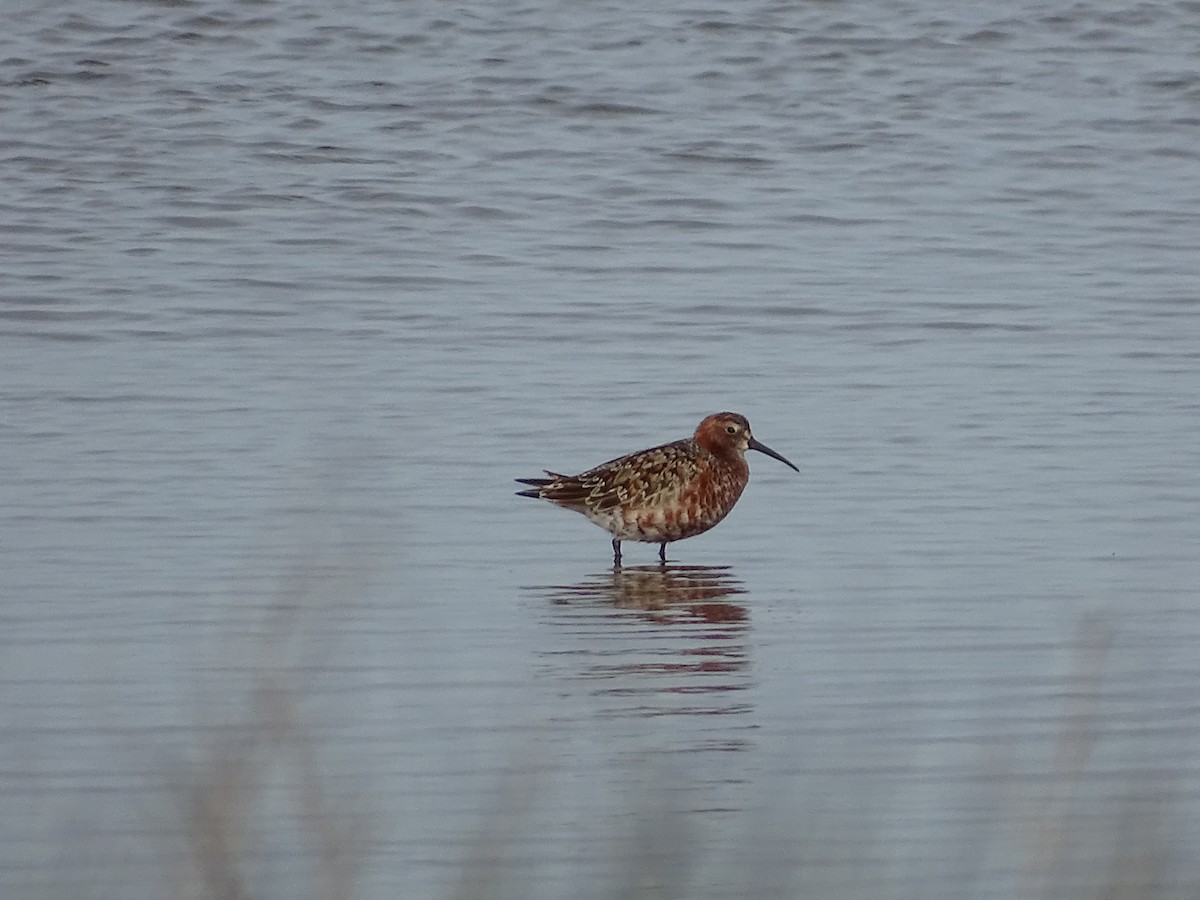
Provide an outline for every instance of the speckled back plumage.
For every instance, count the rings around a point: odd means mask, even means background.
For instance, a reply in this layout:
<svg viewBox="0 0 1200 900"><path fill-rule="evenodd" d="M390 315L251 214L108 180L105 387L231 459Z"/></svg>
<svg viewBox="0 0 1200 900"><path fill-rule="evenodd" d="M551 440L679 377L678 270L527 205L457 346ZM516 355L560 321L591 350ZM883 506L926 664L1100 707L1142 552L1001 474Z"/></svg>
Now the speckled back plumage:
<svg viewBox="0 0 1200 900"><path fill-rule="evenodd" d="M749 470L743 459L721 460L689 438L620 457L573 477L547 471L552 479L538 490L538 496L562 507L578 511L620 539L653 542L674 541L699 534L720 522L734 505L748 482Z"/></svg>

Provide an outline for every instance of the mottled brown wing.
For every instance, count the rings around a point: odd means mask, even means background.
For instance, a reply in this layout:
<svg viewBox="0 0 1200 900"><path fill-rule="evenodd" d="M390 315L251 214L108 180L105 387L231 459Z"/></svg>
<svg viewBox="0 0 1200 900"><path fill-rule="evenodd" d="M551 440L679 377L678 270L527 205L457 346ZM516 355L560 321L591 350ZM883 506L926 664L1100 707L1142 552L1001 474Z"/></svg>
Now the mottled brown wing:
<svg viewBox="0 0 1200 900"><path fill-rule="evenodd" d="M665 504L678 496L682 489L703 470L706 453L689 438L611 460L576 476L558 480L540 489L542 497L564 507L605 511L616 507L639 508Z"/></svg>

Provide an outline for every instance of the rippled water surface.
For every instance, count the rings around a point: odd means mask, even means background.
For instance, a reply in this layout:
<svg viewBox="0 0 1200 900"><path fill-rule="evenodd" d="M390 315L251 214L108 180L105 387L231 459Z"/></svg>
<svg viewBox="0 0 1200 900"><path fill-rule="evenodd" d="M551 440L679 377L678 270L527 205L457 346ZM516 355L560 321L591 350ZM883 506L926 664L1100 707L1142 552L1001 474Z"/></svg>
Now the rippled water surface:
<svg viewBox="0 0 1200 900"><path fill-rule="evenodd" d="M620 4L101 2L10 10L0 61L0 806L0 891L5 897L256 896L1097 896L1117 880L1190 897L1200 877L1200 631L1196 587L1200 579L1200 5L1132 4L749 3L725 8ZM626 569L611 571L608 537L581 517L512 495L514 478L571 470L688 434L705 413L736 409L802 473L752 453L753 482L728 521L657 560L654 545L626 545Z"/></svg>

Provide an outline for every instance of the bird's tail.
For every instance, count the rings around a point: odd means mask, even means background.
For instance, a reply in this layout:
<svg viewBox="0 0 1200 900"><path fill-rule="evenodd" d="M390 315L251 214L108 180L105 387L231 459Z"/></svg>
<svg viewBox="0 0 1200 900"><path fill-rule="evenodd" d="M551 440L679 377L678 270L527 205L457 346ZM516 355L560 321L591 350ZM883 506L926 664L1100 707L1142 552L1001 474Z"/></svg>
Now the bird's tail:
<svg viewBox="0 0 1200 900"><path fill-rule="evenodd" d="M534 489L522 490L516 492L517 496L531 497L536 498L540 497L540 489L545 486L551 483L551 479L514 479L519 483L532 485Z"/></svg>

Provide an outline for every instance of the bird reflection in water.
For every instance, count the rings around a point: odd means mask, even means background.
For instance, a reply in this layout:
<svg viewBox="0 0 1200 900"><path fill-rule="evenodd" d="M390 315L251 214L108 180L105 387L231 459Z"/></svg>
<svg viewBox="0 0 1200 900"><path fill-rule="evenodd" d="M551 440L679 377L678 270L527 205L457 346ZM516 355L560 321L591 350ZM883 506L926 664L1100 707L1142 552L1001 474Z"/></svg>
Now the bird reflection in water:
<svg viewBox="0 0 1200 900"><path fill-rule="evenodd" d="M744 691L751 685L747 636L750 626L747 608L732 599L747 591L727 567L661 565L624 568L591 576L577 584L534 588L551 602L547 614L557 637L547 643L541 655L569 684L590 686L586 693L605 701L599 713L604 717L681 717L708 724L682 742L689 749L742 750L749 725L743 720L713 729L713 717L749 713Z"/></svg>
<svg viewBox="0 0 1200 900"><path fill-rule="evenodd" d="M626 567L599 574L575 585L550 586L546 589L555 604L569 604L581 601L606 602L618 609L643 611L645 620L665 624L687 620L714 623L738 623L747 619L746 607L725 599L747 592L742 583L731 575L729 567L659 565Z"/></svg>

